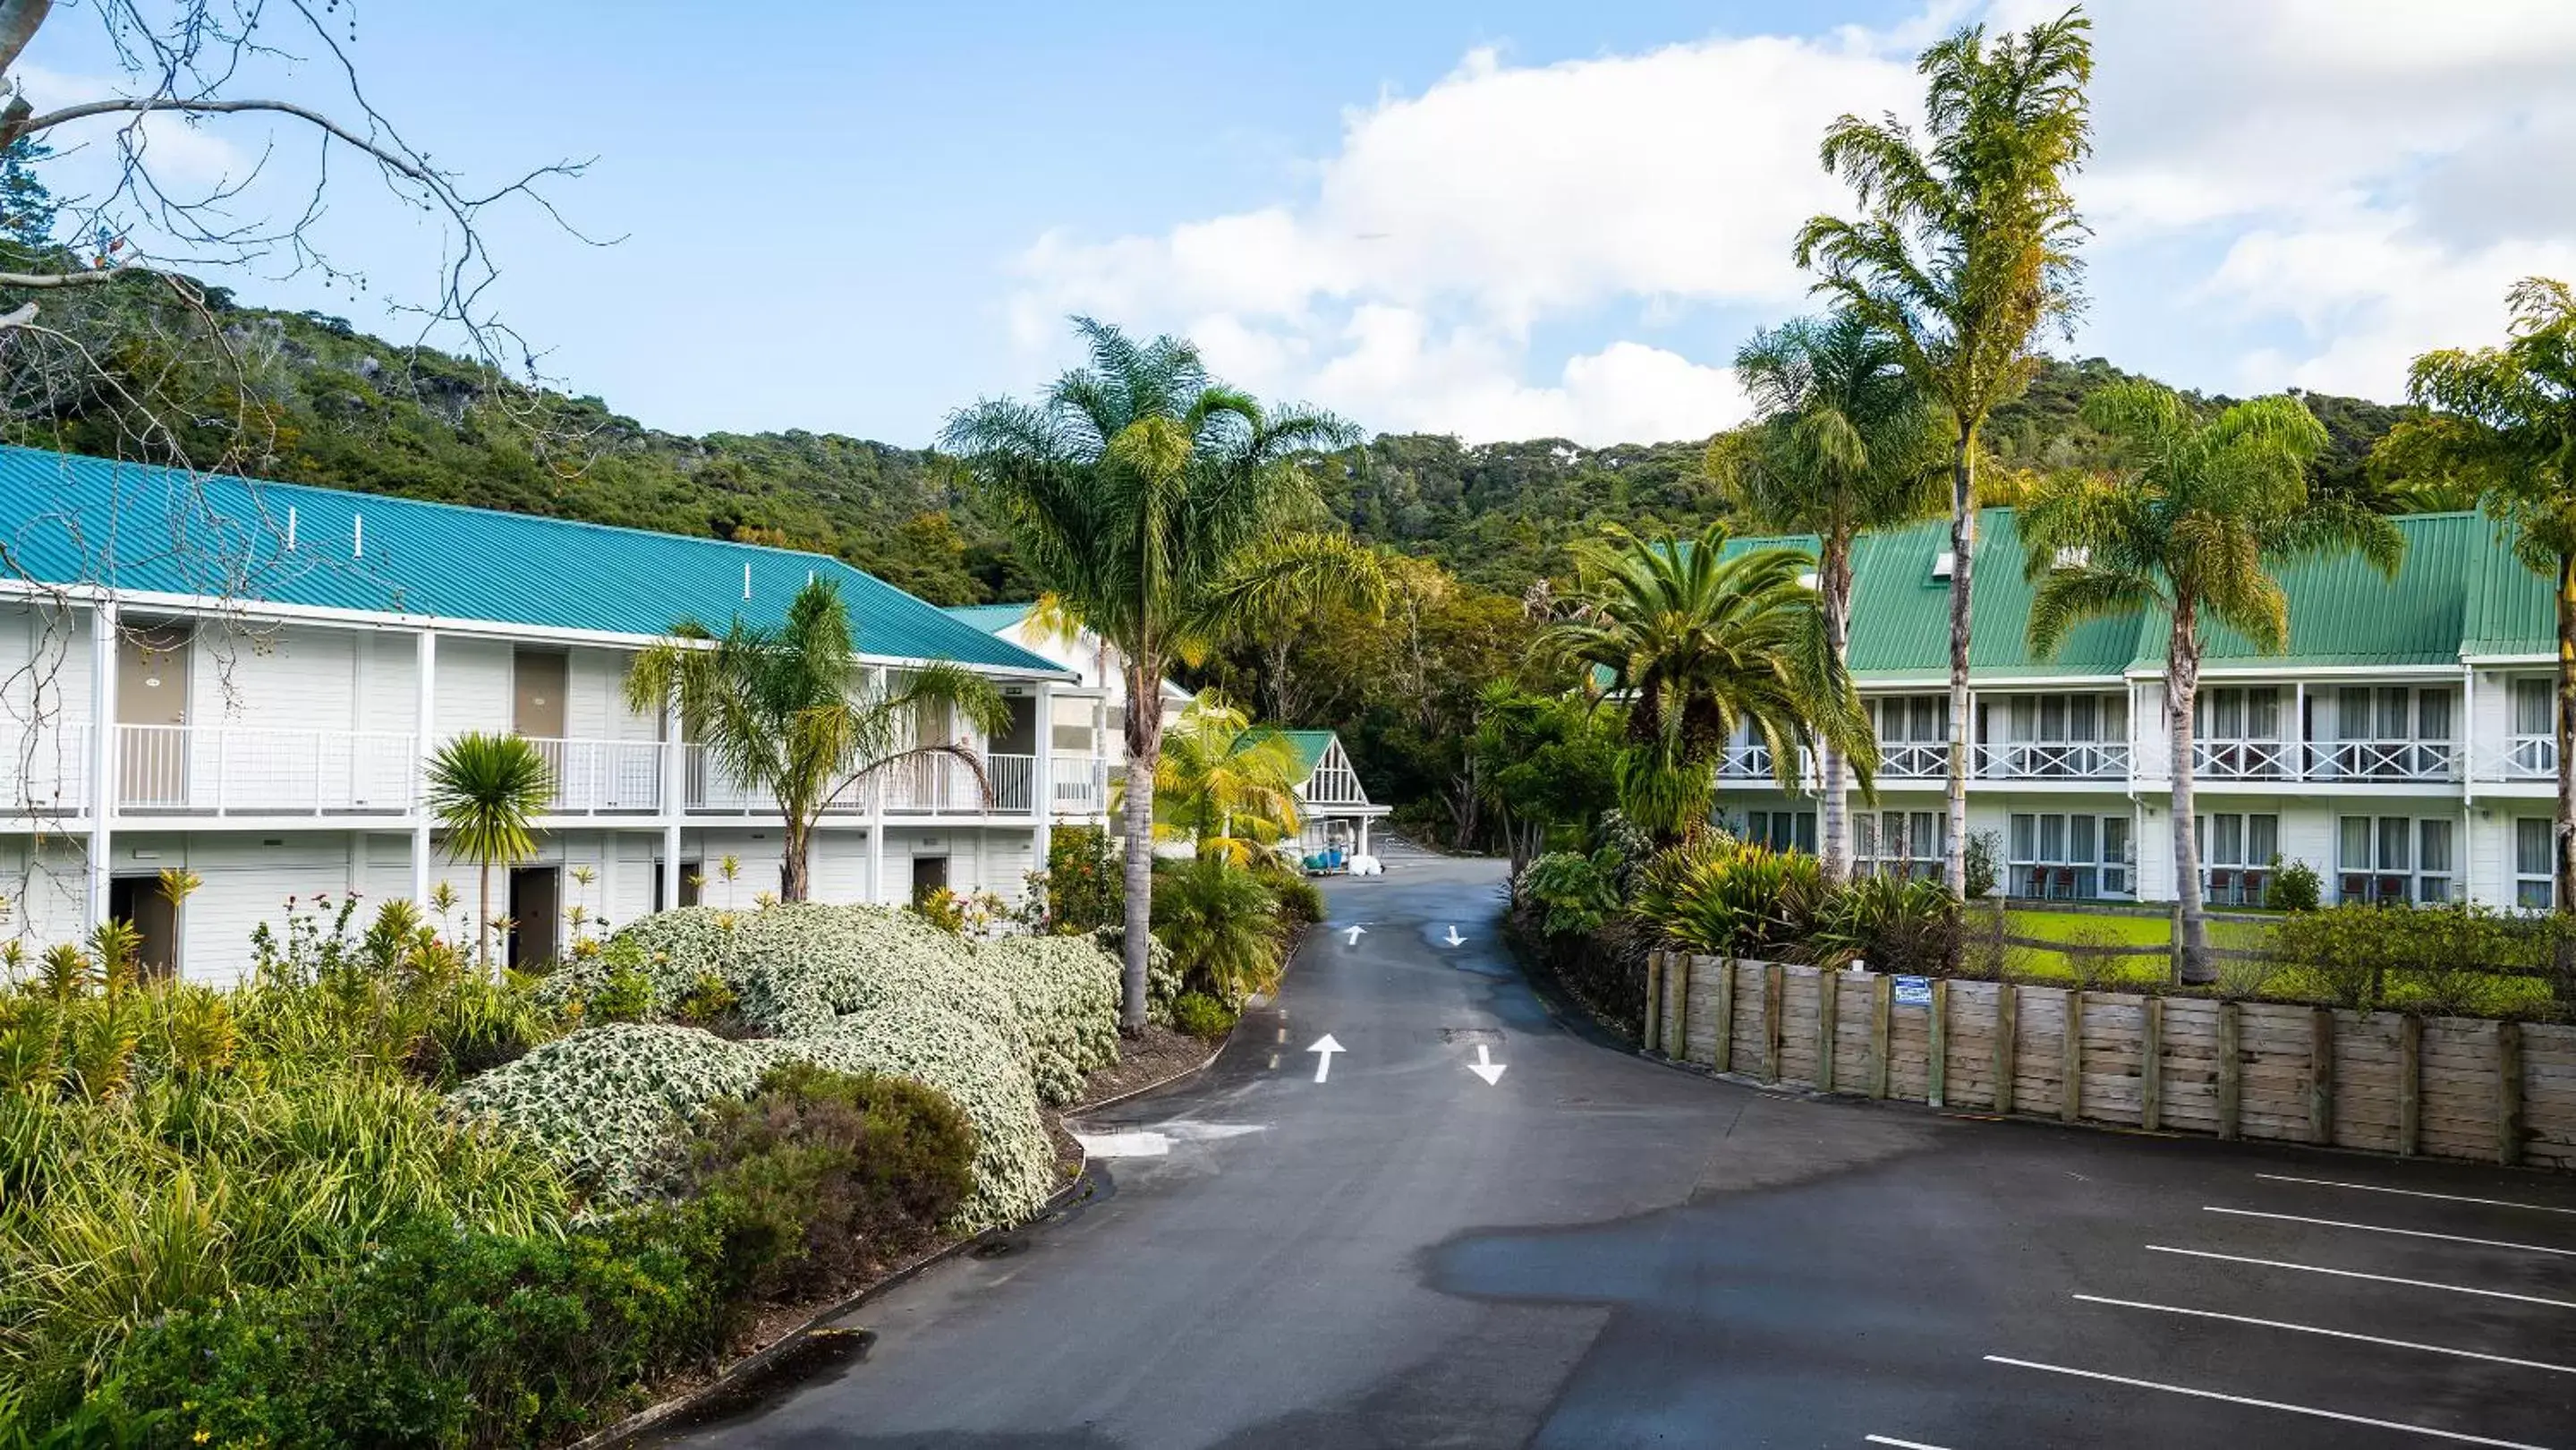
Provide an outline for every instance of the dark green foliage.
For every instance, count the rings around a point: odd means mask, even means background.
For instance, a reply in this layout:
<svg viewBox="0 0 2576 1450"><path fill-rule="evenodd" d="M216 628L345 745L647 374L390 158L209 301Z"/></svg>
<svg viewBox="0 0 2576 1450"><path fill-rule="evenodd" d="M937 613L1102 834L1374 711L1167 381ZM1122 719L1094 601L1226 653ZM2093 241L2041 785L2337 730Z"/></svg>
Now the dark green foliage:
<svg viewBox="0 0 2576 1450"><path fill-rule="evenodd" d="M740 1010L739 996L720 976L711 972L701 974L671 1007L671 1019L677 1022L703 1028L730 1039L752 1035L752 1029Z"/></svg>
<svg viewBox="0 0 2576 1450"><path fill-rule="evenodd" d="M604 982L585 1002L585 1017L594 1022L642 1022L654 1007L652 981L639 962L621 960L611 963Z"/></svg>
<svg viewBox="0 0 2576 1450"><path fill-rule="evenodd" d="M880 1266L930 1240L971 1190L976 1134L962 1112L947 1097L926 1086L890 1076L836 1073L798 1062L771 1070L752 1098L719 1103L697 1130L691 1146L693 1191L730 1203L749 1292L764 1298L793 1298L848 1285L870 1266Z"/></svg>
<svg viewBox="0 0 2576 1450"><path fill-rule="evenodd" d="M2290 914L2273 929L2269 949L2279 964L2309 974L2303 985L2338 1005L2363 1010L2390 1008L2438 1013L2486 1013L2507 1005L2492 999L2501 989L2500 976L2554 977L2559 1001L2569 1001L2563 971L2553 972L2566 932L2564 917L2514 915L2471 904L2421 906L2346 904Z"/></svg>
<svg viewBox="0 0 2576 1450"><path fill-rule="evenodd" d="M1042 877L1032 881L1032 900L1042 905L1037 926L1052 934L1079 935L1120 923L1123 913L1124 883L1119 860L1104 826L1057 824L1050 829L1048 863Z"/></svg>
<svg viewBox="0 0 2576 1450"><path fill-rule="evenodd" d="M1542 930L1551 937L1581 935L1597 930L1615 916L1620 908L1618 877L1623 862L1617 849L1606 846L1589 856L1571 852L1550 852L1534 858L1515 881L1521 904L1535 912Z"/></svg>
<svg viewBox="0 0 2576 1450"><path fill-rule="evenodd" d="M592 1428L636 1404L652 1379L712 1355L729 1329L740 1286L729 1281L730 1205L714 1202L646 1212L558 1237L512 1237L417 1221L390 1233L380 1252L356 1264L297 1284L170 1316L130 1339L91 1412L146 1446L259 1444L302 1447L507 1446L550 1442Z"/></svg>
<svg viewBox="0 0 2576 1450"><path fill-rule="evenodd" d="M1814 949L1817 923L1830 898L1817 857L1799 852L1779 852L1713 835L1677 846L1649 862L1640 873L1632 910L1650 928L1665 939L1709 954L1803 961Z"/></svg>
<svg viewBox="0 0 2576 1450"><path fill-rule="evenodd" d="M1275 903L1278 922L1283 933L1289 936L1326 919L1327 905L1320 888L1310 880L1284 871L1264 877Z"/></svg>
<svg viewBox="0 0 2576 1450"><path fill-rule="evenodd" d="M1966 857L1964 863L1964 895L1971 900L1980 899L1995 893L1998 877L1998 863L2002 849L2001 834L1992 831L1969 834L1966 843Z"/></svg>
<svg viewBox="0 0 2576 1450"><path fill-rule="evenodd" d="M1859 959L1871 970L1889 973L1929 973L1942 971L1957 953L1962 920L1962 903L1936 880L1864 875L1831 895L1820 915L1818 943L1825 962Z"/></svg>
<svg viewBox="0 0 2576 1450"><path fill-rule="evenodd" d="M2272 908L2289 912L2315 911L2321 902L2322 884L2318 871L2305 861L2291 861L2274 869L2263 902Z"/></svg>
<svg viewBox="0 0 2576 1450"><path fill-rule="evenodd" d="M1219 1039L1232 1030L1238 1017L1236 1010L1214 996L1194 991L1184 991L1173 1001L1172 1012L1174 1025L1181 1033L1207 1040Z"/></svg>
<svg viewBox="0 0 2576 1450"><path fill-rule="evenodd" d="M1199 991L1230 1004L1275 985L1281 968L1277 898L1254 872L1212 856L1181 864L1158 864L1152 902L1152 931L1168 949L1187 989Z"/></svg>

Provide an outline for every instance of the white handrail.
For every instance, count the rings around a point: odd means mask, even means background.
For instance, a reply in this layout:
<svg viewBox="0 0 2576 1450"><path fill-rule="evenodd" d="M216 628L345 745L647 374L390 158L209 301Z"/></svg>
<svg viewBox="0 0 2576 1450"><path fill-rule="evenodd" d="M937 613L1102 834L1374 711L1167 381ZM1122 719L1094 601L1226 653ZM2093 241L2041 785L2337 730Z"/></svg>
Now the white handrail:
<svg viewBox="0 0 2576 1450"><path fill-rule="evenodd" d="M233 726L121 725L117 727L117 808L150 813L239 815L405 814L415 804L418 766L413 735Z"/></svg>

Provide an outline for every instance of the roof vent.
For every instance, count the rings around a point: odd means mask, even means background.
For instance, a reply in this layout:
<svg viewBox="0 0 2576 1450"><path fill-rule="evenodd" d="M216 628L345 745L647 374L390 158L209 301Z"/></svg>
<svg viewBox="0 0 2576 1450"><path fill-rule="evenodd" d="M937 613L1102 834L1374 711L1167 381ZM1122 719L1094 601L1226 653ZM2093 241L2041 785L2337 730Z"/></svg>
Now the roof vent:
<svg viewBox="0 0 2576 1450"><path fill-rule="evenodd" d="M752 598L752 567L749 561L745 561L743 568L742 598L747 601Z"/></svg>
<svg viewBox="0 0 2576 1450"><path fill-rule="evenodd" d="M363 516L353 514L353 558L363 557Z"/></svg>
<svg viewBox="0 0 2576 1450"><path fill-rule="evenodd" d="M290 505L287 512L285 539L285 549L291 552L297 547L298 523L297 508Z"/></svg>
<svg viewBox="0 0 2576 1450"><path fill-rule="evenodd" d="M1943 551L1937 555L1932 567L1931 574L1934 579L1947 580L1952 578L1955 572L1956 554L1951 551Z"/></svg>

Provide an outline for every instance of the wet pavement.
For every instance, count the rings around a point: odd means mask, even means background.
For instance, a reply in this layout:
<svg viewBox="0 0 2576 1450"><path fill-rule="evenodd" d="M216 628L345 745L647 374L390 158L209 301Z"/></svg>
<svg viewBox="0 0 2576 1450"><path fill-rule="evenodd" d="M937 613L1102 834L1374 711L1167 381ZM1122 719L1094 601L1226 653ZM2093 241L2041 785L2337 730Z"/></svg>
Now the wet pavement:
<svg viewBox="0 0 2576 1450"><path fill-rule="evenodd" d="M1947 1117L1916 1108L1777 1094L1673 1071L1559 1020L1518 975L1496 935L1501 871L1494 864L1418 859L1380 878L1331 882L1332 929L1311 936L1277 1005L1253 1015L1209 1074L1086 1120L1099 1193L994 1255L944 1264L851 1315L869 1351L665 1444L822 1447L1916 1446L2485 1444L2576 1448L2576 1184L2549 1175Z"/></svg>

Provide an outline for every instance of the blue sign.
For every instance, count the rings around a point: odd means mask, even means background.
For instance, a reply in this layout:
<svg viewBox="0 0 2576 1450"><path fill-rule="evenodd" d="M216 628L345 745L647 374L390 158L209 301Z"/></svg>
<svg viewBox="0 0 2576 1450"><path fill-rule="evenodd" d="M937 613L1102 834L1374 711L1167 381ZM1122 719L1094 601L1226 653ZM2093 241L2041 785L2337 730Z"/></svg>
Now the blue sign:
<svg viewBox="0 0 2576 1450"><path fill-rule="evenodd" d="M1901 1006L1929 1006L1934 998L1931 981L1928 977L1899 975L1895 977L1893 995L1895 1004Z"/></svg>

